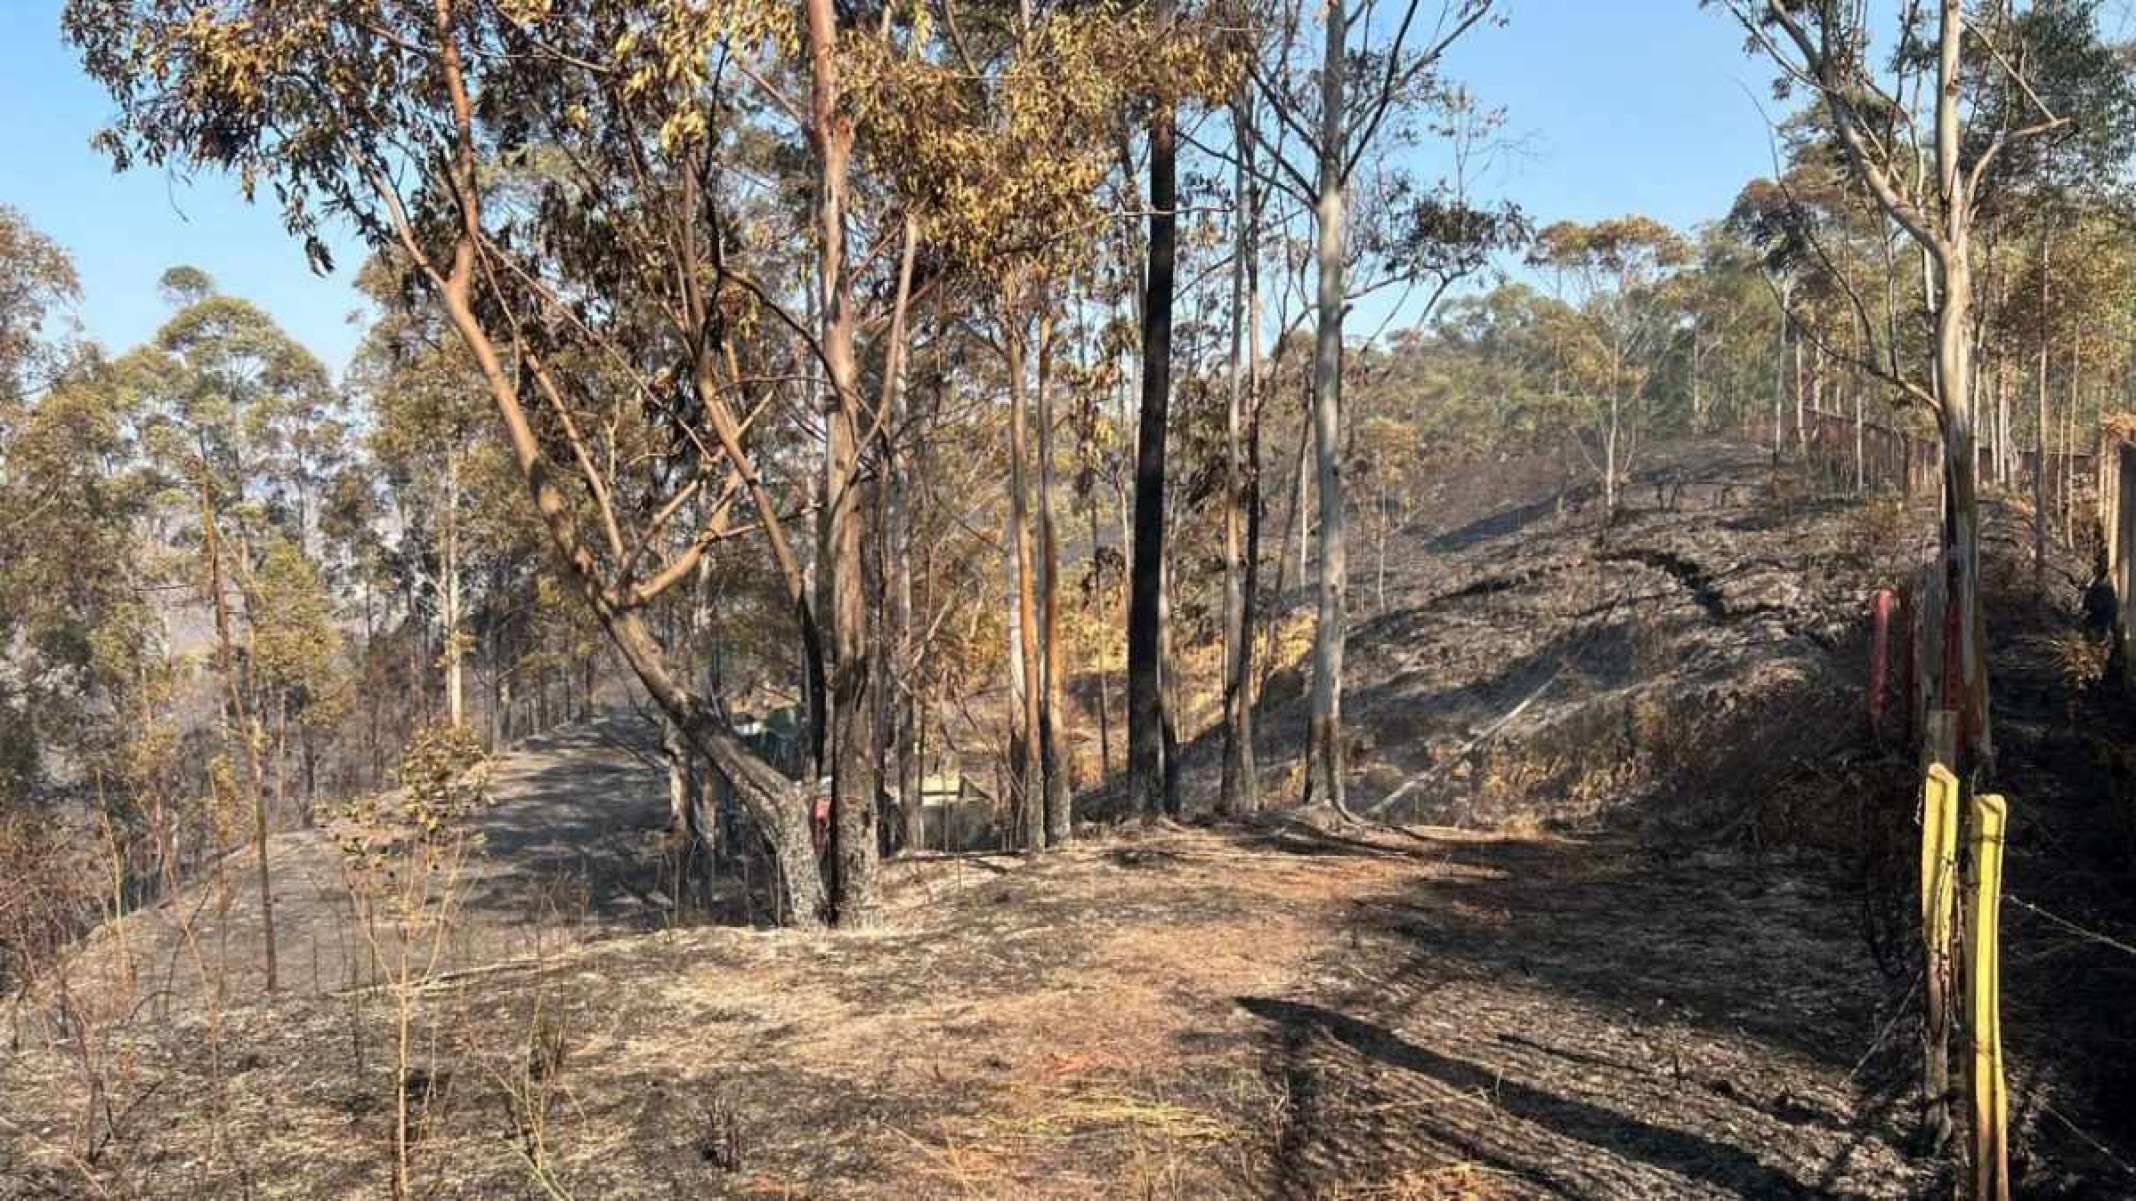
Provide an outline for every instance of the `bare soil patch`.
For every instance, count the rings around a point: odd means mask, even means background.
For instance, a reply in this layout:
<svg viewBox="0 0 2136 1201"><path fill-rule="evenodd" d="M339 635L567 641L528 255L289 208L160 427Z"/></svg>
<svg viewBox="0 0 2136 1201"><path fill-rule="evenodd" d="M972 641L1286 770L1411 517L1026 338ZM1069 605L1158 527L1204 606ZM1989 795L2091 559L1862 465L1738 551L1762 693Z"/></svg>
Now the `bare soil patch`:
<svg viewBox="0 0 2136 1201"><path fill-rule="evenodd" d="M1869 1197L1904 1195L1887 1125L1847 1070L1876 1034L1858 942L1831 927L1829 895L1719 862L1662 870L1634 849L1537 838L1352 836L1277 821L1240 831L1178 830L1091 845L1044 859L922 863L901 868L898 924L882 934L815 937L724 929L685 930L576 946L509 972L466 973L421 992L423 1131L416 1163L426 1195L619 1197L1616 1196L1824 1195L1841 1184ZM110 1052L130 1066L112 1082L122 1127L93 1165L75 1154L78 1080L65 1045L21 1049L5 1063L7 1195L115 1195L316 1196L385 1191L392 1095L388 1004L377 992L252 1003L128 1030ZM528 1145L527 1063L554 1048L538 1152Z"/></svg>
<svg viewBox="0 0 2136 1201"><path fill-rule="evenodd" d="M658 775L617 725L574 732L509 758L444 972L412 996L413 1069L401 1079L392 1054L397 1009L348 946L338 862L315 834L277 839L286 994L260 998L243 859L225 913L188 894L221 948L224 993L110 973L116 930L84 949L82 1022L43 1002L17 1007L0 1074L0 1197L387 1196L397 1084L415 1100L415 1192L433 1198L1530 1198L1914 1197L1948 1190L1945 1169L1917 1153L1907 907L1912 765L1862 733L1861 600L1919 552L1920 512L1803 496L1753 448L1718 440L1657 451L1608 530L1535 464L1451 479L1445 512L1392 549L1385 610L1361 613L1353 645L1357 802L1426 826L1367 830L1296 814L1239 825L1119 832L1046 857L930 856L891 863L887 929L826 936L670 924L652 839L663 818ZM2031 576L2020 509L1997 503L1989 527L2003 785L2015 799L2009 886L2029 907L2009 913L2006 1035L2014 1060L2021 1193L2057 1199L2136 1196L2130 1094L2131 901L2136 722L2122 700L2060 670L2084 575L2065 555ZM1267 696L1264 790L1284 803L1304 720L1294 671ZM175 962L168 914L126 926L137 959ZM1213 783L1214 742L1191 749L1189 784Z"/></svg>

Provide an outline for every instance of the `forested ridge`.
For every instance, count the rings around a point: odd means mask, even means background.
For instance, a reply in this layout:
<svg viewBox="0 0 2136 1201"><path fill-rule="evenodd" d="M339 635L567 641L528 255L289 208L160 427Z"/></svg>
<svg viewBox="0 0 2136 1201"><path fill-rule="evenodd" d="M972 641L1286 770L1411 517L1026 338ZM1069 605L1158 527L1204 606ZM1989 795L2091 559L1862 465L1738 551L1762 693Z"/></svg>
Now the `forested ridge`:
<svg viewBox="0 0 2136 1201"><path fill-rule="evenodd" d="M812 0L66 0L53 33L107 106L94 150L118 170L233 186L287 229L286 267L350 280L356 351L332 364L205 262L142 260L160 322L137 346L90 337L78 260L0 189L0 977L12 1032L0 1066L0 1196L2118 1197L2136 1194L2131 662L2136 552L2136 60L2101 0L1947 0L1899 6L1704 0L1668 17L1740 33L1773 165L1696 225L1531 211L1503 194L1524 118L1463 81L1477 39L1549 36L1549 13L1505 0L889 5Z"/></svg>

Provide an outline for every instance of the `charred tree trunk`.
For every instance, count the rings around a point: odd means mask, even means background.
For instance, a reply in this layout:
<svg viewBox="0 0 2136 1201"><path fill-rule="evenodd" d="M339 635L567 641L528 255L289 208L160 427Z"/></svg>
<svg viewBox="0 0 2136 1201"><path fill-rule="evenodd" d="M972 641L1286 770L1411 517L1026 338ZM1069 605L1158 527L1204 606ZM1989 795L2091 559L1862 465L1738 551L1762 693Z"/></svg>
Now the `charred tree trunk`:
<svg viewBox="0 0 2136 1201"><path fill-rule="evenodd" d="M1073 793L1065 705L1066 666L1065 647L1059 635L1060 554L1054 509L1052 370L1053 332L1050 314L1040 317L1037 371L1037 516L1042 587L1039 615L1042 669L1040 739L1044 786L1043 809L1045 841L1050 846L1064 845L1071 838Z"/></svg>
<svg viewBox="0 0 2136 1201"><path fill-rule="evenodd" d="M1231 375L1226 412L1226 471L1223 509L1225 586L1224 599L1224 750L1218 809L1229 814L1252 813L1259 807L1252 727L1252 664L1253 626L1250 598L1250 570L1243 507L1249 503L1247 449L1243 442L1245 411L1251 408L1259 363L1248 354L1248 325L1257 326L1251 302L1259 287L1256 269L1258 206L1251 160L1254 138L1240 138L1242 156L1235 174L1236 222L1232 296ZM1242 98L1235 107L1236 124L1250 128L1249 101Z"/></svg>
<svg viewBox="0 0 2136 1201"><path fill-rule="evenodd" d="M1045 837L1044 768L1041 752L1045 672L1039 638L1036 568L1029 500L1030 450L1025 331L1019 299L1010 300L1011 316L1004 323L1004 345L1009 397L1011 543L1015 569L1016 653L1022 668L1018 710L1013 724L1018 811L1018 835L1022 849L1030 853L1043 849Z"/></svg>
<svg viewBox="0 0 2136 1201"><path fill-rule="evenodd" d="M864 509L858 477L862 438L850 270L846 261L846 200L849 162L854 134L850 115L843 110L836 60L837 17L833 0L807 0L805 6L811 73L810 138L817 156L817 210L820 264L822 354L827 375L825 491L831 653L829 663L834 917L841 926L869 927L880 919L872 706L875 702L868 644L863 545Z"/></svg>
<svg viewBox="0 0 2136 1201"><path fill-rule="evenodd" d="M1113 762L1111 728L1110 673L1100 669L1094 673L1101 763L1100 779L1108 782L1111 778ZM1088 516L1090 544L1094 551L1100 546L1100 527L1097 491L1093 485L1088 494ZM1094 591L1100 597L1103 592L1102 577L1097 574L1101 569L1094 562L1091 570L1099 585ZM1100 599L1088 603L1103 604Z"/></svg>
<svg viewBox="0 0 2136 1201"><path fill-rule="evenodd" d="M1128 629L1129 802L1149 821L1164 811L1166 770L1164 736L1168 721L1161 677L1166 461L1176 249L1176 112L1169 102L1158 104L1149 125L1149 235L1142 333L1142 386L1137 438ZM1156 0L1156 20L1161 26L1170 23L1174 0Z"/></svg>

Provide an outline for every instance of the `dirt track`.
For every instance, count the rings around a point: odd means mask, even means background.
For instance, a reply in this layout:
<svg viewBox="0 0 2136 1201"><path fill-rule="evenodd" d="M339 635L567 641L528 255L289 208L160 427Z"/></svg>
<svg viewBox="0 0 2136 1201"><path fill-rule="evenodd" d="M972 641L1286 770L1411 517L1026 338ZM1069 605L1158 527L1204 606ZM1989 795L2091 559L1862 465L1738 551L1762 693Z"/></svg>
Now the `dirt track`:
<svg viewBox="0 0 2136 1201"><path fill-rule="evenodd" d="M1033 862L984 856L892 865L892 928L879 934L808 937L734 929L662 929L647 836L661 821L657 776L596 729L534 748L506 763L460 941L460 974L417 993L418 1180L431 1197L1661 1198L1921 1196L1939 1187L1935 1169L1902 1153L1914 1128L1904 952L1865 938L1893 898L1863 884L1904 833L1903 804L1875 792L1879 754L1859 738L1849 615L1882 564L1860 509L1762 496L1757 453L1710 443L1653 468L1725 484L1635 513L1607 537L1545 497L1447 515L1452 528L1417 531L1390 572L1390 604L1357 631L1361 801L1429 772L1414 812L1461 828L1364 832L1296 818L1098 840ZM221 1014L194 1006L0 1059L0 1196L335 1196L385 1193L393 1091L391 998L377 989L337 995L333 970L271 1004L236 983ZM2043 800L2012 859L2012 888L2066 906L2117 869L2106 848L2071 876L2052 848L2097 834L2096 775L2050 729L2070 702L2030 642L2063 622L2051 606L2025 631L2001 631L2016 789ZM2020 1110L2119 1138L2091 1102L2125 1050L2112 1023L2053 1016L2113 972L2086 949L2017 922L2010 985ZM2112 1158L2051 1132L2025 1135L2021 1176L2040 1197L2126 1197ZM1298 711L1280 685L1271 696L1268 786L1277 796ZM285 901L285 940L333 929L330 890L315 878L316 910ZM103 1109L83 1106L84 1047L104 1066ZM1492 739L1475 735L1526 694L1539 700ZM277 858L305 863L300 838Z"/></svg>
<svg viewBox="0 0 2136 1201"><path fill-rule="evenodd" d="M653 930L668 916L656 841L668 818L664 779L652 758L648 726L629 714L618 714L527 740L494 759L489 805L471 822L477 846L462 874L459 905L442 968L463 968L536 953L588 938ZM118 929L101 930L82 967L108 977L129 959L142 989L191 996L201 987L204 966L231 997L250 997L264 988L264 958L254 855L248 847L223 859L219 875L175 899L127 918L122 947ZM297 994L317 994L377 983L374 957L353 927L354 901L330 827L277 833L270 842L280 986Z"/></svg>
<svg viewBox="0 0 2136 1201"><path fill-rule="evenodd" d="M506 973L472 975L423 995L423 1078L449 1073L422 1160L436 1196L538 1195L501 1133L513 1129L513 1080L549 1030L567 1047L551 1112L553 1170L572 1196L1064 1197L1159 1196L1905 1196L1912 1175L1889 1148L1892 1124L1848 1073L1875 1036L1870 971L1823 891L1714 862L1662 868L1627 847L1548 839L1351 837L1286 822L1233 833L1183 832L1080 850L1036 863L943 862L903 880L895 932L826 939L708 929L597 943ZM222 1092L240 1171L203 1170L198 1186L220 1196L248 1175L269 1196L326 1196L383 1187L390 1008L376 995L239 1006L224 1016L223 1038L241 1065L218 1087L200 1049L210 1033L197 1013L134 1044L133 1094L166 1083L127 1112L124 1153L141 1181L211 1137L205 1107L176 1101ZM65 1059L38 1054L9 1063L10 1118L38 1133L8 1140L17 1176L66 1190L68 1170L37 1144L65 1145L66 1089ZM705 1142L731 1127L742 1151L733 1169L711 1163Z"/></svg>

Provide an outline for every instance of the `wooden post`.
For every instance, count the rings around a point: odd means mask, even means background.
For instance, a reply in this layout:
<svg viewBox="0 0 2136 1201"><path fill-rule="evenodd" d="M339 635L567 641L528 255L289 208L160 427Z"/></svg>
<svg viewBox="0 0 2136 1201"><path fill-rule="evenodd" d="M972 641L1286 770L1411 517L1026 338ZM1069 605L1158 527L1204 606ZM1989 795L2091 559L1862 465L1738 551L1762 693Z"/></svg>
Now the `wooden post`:
<svg viewBox="0 0 2136 1201"><path fill-rule="evenodd" d="M2008 1201L2010 1194L2007 1139L2008 1108L1999 1019L1999 911L2006 805L2002 796L1973 796L1971 808L1974 893L1968 919L1967 951L1969 1032L1972 1049L1971 1090L1974 1201Z"/></svg>
<svg viewBox="0 0 2136 1201"><path fill-rule="evenodd" d="M1932 1148L1946 1145L1950 1132L1949 1024L1951 992L1952 949L1956 919L1956 849L1959 782L1942 762L1932 762L1926 772L1922 813L1920 896L1925 959L1923 1118ZM1947 742L1954 733L1953 715L1945 710L1932 715L1931 734L1940 733Z"/></svg>

